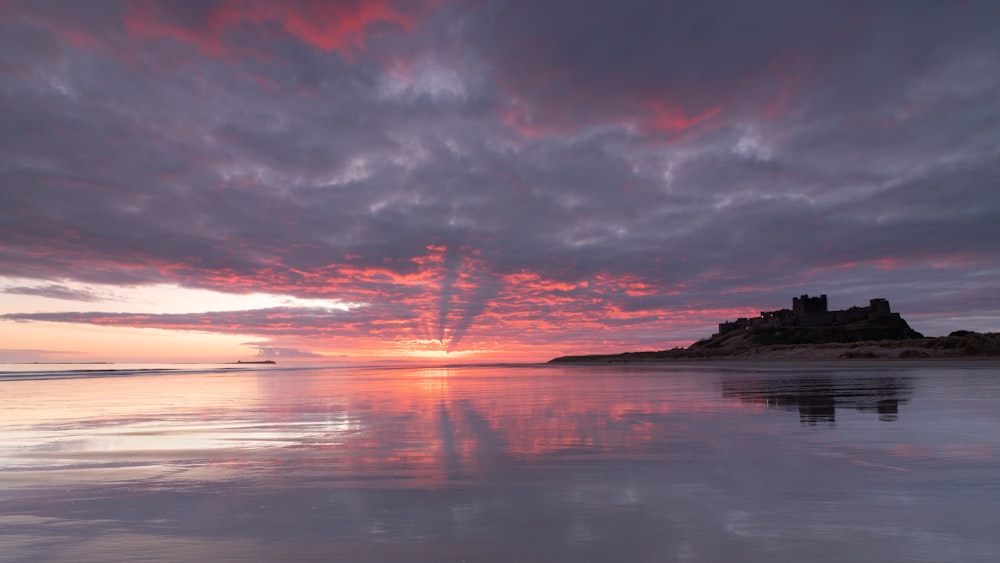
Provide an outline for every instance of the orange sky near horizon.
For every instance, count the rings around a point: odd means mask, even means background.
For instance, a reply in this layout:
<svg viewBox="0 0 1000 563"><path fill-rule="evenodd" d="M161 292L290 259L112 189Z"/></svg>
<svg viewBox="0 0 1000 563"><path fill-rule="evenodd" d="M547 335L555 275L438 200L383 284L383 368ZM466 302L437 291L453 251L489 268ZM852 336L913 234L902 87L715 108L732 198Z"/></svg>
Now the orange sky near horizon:
<svg viewBox="0 0 1000 563"><path fill-rule="evenodd" d="M239 326L221 322L199 327L198 319L203 315L239 315L247 310L215 310L210 304L224 304L224 296L211 292L161 288L162 295L155 301L156 290L143 291L133 304L119 293L118 301L77 302L78 315L89 315L88 310L103 312L76 322L17 321L13 320L0 321L0 336L5 352L0 353L0 362L222 362L265 357L290 361L342 361L405 360L415 362L541 362L572 351L574 345L558 339L560 324L599 327L603 321L599 319L588 320L583 312L552 319L541 319L526 313L524 319L484 312L479 321L479 334L460 350L449 350L447 329L444 342L433 338L380 338L376 332L389 330L381 327L370 337L326 336L321 326L311 335L309 326L289 327L280 317L295 319L296 309L287 307L272 313L257 334L239 332ZM38 296L11 298L2 298L12 315L21 312L37 314L48 309L59 311L66 302ZM628 340L610 335L600 342L589 339L576 345L580 349L610 352L630 349ZM664 329L662 348L686 345L691 341L672 341ZM492 337L486 327L490 324L499 327L500 337ZM179 308L175 303L185 303L185 313L170 313ZM178 315L185 320L178 323L175 316L160 320L159 315ZM281 348L296 350L282 359ZM262 349L278 348L277 353L263 354ZM197 300L204 300L203 311L197 310ZM526 297L523 307L531 307L531 300ZM314 310L306 306L300 309L307 314ZM109 307L123 312L107 313ZM530 340L534 335L540 339L536 344ZM649 330L663 330L665 324ZM139 308L143 313L126 311Z"/></svg>

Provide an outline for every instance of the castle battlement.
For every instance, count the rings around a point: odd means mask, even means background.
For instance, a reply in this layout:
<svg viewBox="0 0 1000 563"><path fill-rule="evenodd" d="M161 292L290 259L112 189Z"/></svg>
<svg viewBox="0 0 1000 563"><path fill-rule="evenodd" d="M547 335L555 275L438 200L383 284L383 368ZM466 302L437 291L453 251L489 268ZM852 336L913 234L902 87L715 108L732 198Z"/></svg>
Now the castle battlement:
<svg viewBox="0 0 1000 563"><path fill-rule="evenodd" d="M792 308L773 311L761 312L759 317L749 318L740 318L736 320L719 324L719 331L716 336L739 330L758 328L819 327L845 325L856 322L888 317L899 317L899 313L892 313L889 303L886 299L880 298L871 299L868 306L856 306L845 310L829 311L825 294L815 298L805 294L792 298Z"/></svg>

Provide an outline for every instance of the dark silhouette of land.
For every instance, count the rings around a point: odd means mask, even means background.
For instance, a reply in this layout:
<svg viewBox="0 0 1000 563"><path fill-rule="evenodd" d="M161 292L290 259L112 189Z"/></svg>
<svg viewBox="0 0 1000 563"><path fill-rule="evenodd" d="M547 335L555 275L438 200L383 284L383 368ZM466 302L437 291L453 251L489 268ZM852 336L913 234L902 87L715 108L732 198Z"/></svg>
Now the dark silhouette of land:
<svg viewBox="0 0 1000 563"><path fill-rule="evenodd" d="M826 294L815 298L804 295L793 299L793 308L762 312L759 316L720 323L718 332L685 348L603 355L566 356L553 359L549 363L618 363L682 360L723 359L799 360L822 359L900 359L1000 357L1000 333L979 333L968 331L956 331L945 337L926 337L911 328L899 313L892 312L888 300L880 298L871 299L868 306L860 306L838 311L828 311Z"/></svg>
<svg viewBox="0 0 1000 563"><path fill-rule="evenodd" d="M725 347L729 341L749 337L752 343L760 345L844 342L854 342L876 340L902 340L923 338L921 334L913 330L899 314L892 312L888 300L881 298L871 299L868 306L858 306L843 310L829 311L827 307L827 295L816 297L803 296L794 298L792 309L763 312L756 318L743 318L719 324L719 331L709 339L698 342L694 346L711 347Z"/></svg>

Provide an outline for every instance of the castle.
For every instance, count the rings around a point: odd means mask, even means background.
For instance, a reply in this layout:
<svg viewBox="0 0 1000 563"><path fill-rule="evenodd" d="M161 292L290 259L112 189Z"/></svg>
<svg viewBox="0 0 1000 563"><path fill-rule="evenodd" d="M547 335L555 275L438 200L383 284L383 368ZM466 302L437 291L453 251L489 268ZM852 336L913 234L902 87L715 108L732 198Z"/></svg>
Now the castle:
<svg viewBox="0 0 1000 563"><path fill-rule="evenodd" d="M719 336L738 330L757 328L819 327L844 325L860 321L888 318L900 318L899 313L892 313L888 301L882 298L871 299L868 307L855 306L845 310L829 311L827 307L827 297L824 293L818 297L803 296L793 298L792 309L783 309L767 312L761 312L759 317L751 318L740 318L734 321L719 324L719 331L715 336Z"/></svg>

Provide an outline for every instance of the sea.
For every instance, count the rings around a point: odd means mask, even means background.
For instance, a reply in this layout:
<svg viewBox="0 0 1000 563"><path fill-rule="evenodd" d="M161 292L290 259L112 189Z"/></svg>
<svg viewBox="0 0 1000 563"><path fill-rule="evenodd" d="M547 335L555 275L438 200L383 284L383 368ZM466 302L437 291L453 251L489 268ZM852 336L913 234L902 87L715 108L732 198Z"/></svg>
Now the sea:
<svg viewBox="0 0 1000 563"><path fill-rule="evenodd" d="M575 562L1000 562L1000 368L997 363L843 362L834 365L787 362L771 364L543 365L362 366L37 364L0 366L0 562L74 562Z"/></svg>

